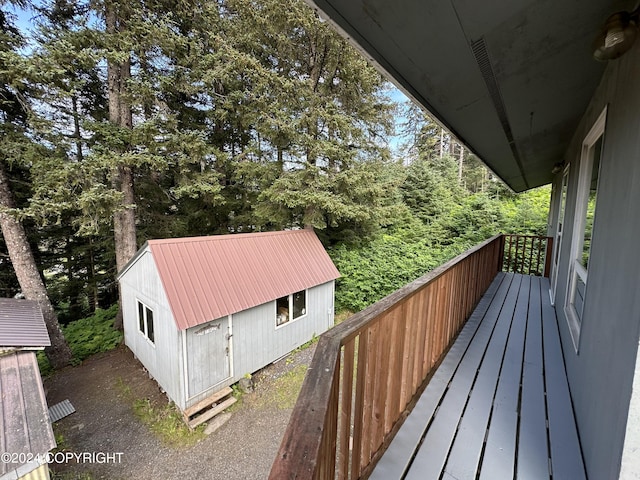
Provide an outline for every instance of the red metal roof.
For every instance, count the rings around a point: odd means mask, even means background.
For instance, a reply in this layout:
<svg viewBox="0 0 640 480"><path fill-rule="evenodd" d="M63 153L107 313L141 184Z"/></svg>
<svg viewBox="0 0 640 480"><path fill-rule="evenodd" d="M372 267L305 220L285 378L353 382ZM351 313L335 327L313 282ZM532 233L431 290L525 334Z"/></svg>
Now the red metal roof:
<svg viewBox="0 0 640 480"><path fill-rule="evenodd" d="M41 310L36 302L27 300L18 299L0 298L0 347L43 347L51 345Z"/></svg>
<svg viewBox="0 0 640 480"><path fill-rule="evenodd" d="M289 231L222 235L159 240L150 240L148 244L156 264L178 328L182 330L271 301L280 297L336 279L341 276L312 229Z"/></svg>

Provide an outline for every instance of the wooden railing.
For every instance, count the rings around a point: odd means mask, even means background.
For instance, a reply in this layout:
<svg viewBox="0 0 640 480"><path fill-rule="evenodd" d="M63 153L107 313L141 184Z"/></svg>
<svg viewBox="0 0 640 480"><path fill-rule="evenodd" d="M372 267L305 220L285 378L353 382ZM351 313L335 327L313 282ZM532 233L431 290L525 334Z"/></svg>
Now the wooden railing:
<svg viewBox="0 0 640 480"><path fill-rule="evenodd" d="M270 474L270 480L301 479L320 479L325 480L366 478L451 344L471 312L502 266L504 239L498 235L469 250L328 331L320 337L314 356Z"/></svg>
<svg viewBox="0 0 640 480"><path fill-rule="evenodd" d="M502 270L506 272L523 273L521 274L549 277L552 257L553 238L544 236L516 235L503 235L504 251L504 256Z"/></svg>

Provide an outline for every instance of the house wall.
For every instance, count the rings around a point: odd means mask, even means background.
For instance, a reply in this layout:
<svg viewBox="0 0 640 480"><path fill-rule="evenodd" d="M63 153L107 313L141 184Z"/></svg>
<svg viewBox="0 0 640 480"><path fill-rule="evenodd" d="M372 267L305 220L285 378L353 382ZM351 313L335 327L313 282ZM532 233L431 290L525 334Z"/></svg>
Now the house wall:
<svg viewBox="0 0 640 480"><path fill-rule="evenodd" d="M171 399L181 408L185 409L184 388L182 377L182 364L180 360L182 353L182 337L176 326L154 261L150 252L146 250L120 279L123 307L124 335L125 343ZM139 330L138 323L137 302L138 300L150 308L154 316L154 333L155 341L153 345Z"/></svg>
<svg viewBox="0 0 640 480"><path fill-rule="evenodd" d="M568 377L588 476L595 479L617 479L619 474L640 333L640 254L640 96L640 42L636 42L634 48L620 59L609 62L601 83L576 132L565 159L570 165L569 185L557 289L556 306L563 344ZM608 109L600 171L584 313L577 353L572 340L563 307L567 296L568 276L581 147L584 138L606 105ZM552 202L554 224L559 198L556 194ZM555 193L560 193L561 172L555 179Z"/></svg>

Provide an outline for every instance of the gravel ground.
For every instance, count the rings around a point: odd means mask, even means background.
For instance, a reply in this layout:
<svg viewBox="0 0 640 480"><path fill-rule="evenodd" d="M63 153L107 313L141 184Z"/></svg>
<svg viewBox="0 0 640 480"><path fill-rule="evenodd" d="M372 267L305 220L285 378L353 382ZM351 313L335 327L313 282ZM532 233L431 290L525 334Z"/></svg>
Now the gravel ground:
<svg viewBox="0 0 640 480"><path fill-rule="evenodd" d="M62 436L65 450L77 453L86 452L122 453L120 463L73 463L52 465L60 479L200 479L223 480L259 480L267 478L291 413L291 405L283 403L276 392L278 381L284 375L309 364L314 350L313 345L273 364L254 375L255 388L253 393L245 394L240 408L235 408L229 421L218 430L191 447L171 447L166 445L133 414L132 398L147 399L157 405L167 404L167 398L126 347L122 346L110 352L92 357L79 366L66 368L44 381L50 406L68 398L76 409L75 413L58 422L53 430Z"/></svg>

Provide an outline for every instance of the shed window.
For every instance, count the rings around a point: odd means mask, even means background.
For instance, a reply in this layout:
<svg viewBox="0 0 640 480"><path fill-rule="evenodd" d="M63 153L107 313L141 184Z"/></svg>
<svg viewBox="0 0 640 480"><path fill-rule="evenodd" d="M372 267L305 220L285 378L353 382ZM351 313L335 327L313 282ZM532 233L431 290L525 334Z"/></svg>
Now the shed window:
<svg viewBox="0 0 640 480"><path fill-rule="evenodd" d="M306 315L307 310L306 301L306 291L303 290L276 300L276 327L280 326Z"/></svg>
<svg viewBox="0 0 640 480"><path fill-rule="evenodd" d="M153 311L148 307L139 301L138 302L138 319L139 331L150 341L154 343L155 339L154 334L154 324Z"/></svg>
<svg viewBox="0 0 640 480"><path fill-rule="evenodd" d="M293 318L294 320L306 314L306 291L301 291L292 295L293 313Z"/></svg>

